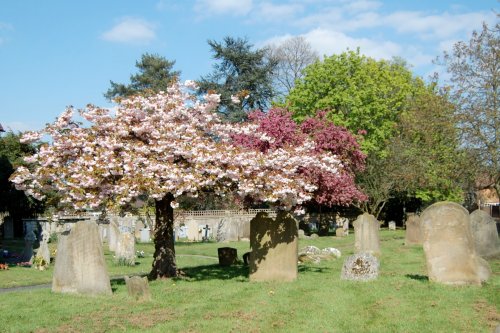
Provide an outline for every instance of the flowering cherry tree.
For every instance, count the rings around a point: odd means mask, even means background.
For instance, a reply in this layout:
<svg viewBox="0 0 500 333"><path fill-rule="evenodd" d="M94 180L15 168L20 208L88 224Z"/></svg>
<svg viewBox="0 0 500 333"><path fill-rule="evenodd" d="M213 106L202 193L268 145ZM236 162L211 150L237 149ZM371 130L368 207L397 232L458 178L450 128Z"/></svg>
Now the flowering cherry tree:
<svg viewBox="0 0 500 333"><path fill-rule="evenodd" d="M362 161L344 161L342 153L322 146L314 129L301 130L302 134L278 135L255 121L238 125L222 123L213 111L221 100L218 94L210 93L198 100L192 92L196 88L191 80L183 84L175 83L166 91L153 96L137 96L119 101L115 111L90 105L78 112L90 125L84 126L73 119L74 109L70 107L54 122L41 131L25 133L23 140L27 142L39 140L44 134L51 137L51 143L43 145L37 153L25 160L31 164L31 168L19 167L11 177L17 188L38 199L42 199L47 191L56 191L61 197L62 202L73 206L75 210L96 209L113 206L126 206L144 194L155 199L156 220L155 227L155 251L150 279L177 276L173 238L173 209L177 207L176 198L182 195L196 196L201 190L211 190L220 195L231 189L243 198L255 201L271 202L287 208L297 207L314 198L318 199L322 188L318 182L326 174L334 178ZM270 148L254 149L256 144Z"/></svg>

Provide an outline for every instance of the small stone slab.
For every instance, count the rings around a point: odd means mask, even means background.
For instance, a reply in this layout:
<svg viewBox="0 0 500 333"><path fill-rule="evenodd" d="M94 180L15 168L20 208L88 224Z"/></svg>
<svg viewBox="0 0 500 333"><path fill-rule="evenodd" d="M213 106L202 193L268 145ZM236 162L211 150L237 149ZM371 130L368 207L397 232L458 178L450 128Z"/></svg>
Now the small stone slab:
<svg viewBox="0 0 500 333"><path fill-rule="evenodd" d="M128 294L131 297L139 301L151 301L151 295L150 291L147 277L143 277L135 276L131 277L125 276L125 280L127 288Z"/></svg>

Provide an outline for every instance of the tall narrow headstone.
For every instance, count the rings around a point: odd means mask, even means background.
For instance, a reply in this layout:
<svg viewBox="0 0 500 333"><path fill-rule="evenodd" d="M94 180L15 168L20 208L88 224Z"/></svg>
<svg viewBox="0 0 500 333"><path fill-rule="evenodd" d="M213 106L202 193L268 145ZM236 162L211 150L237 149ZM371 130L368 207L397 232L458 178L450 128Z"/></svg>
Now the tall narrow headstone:
<svg viewBox="0 0 500 333"><path fill-rule="evenodd" d="M420 217L414 213L408 213L408 216L406 222L405 245L410 245L419 244L421 245L423 241L422 238L422 234Z"/></svg>
<svg viewBox="0 0 500 333"><path fill-rule="evenodd" d="M486 281L491 274L491 270L487 262L476 254L475 246L471 228L469 214L467 210L458 204L450 202L438 202L427 208L421 215L421 227L423 238L423 247L426 258L427 269L430 281L446 284L452 284L456 285L471 284L480 285L482 281Z"/></svg>
<svg viewBox="0 0 500 333"><path fill-rule="evenodd" d="M119 234L118 240L116 245L115 256L117 261L122 264L132 266L135 264L135 239L134 235L130 232L123 232Z"/></svg>
<svg viewBox="0 0 500 333"><path fill-rule="evenodd" d="M47 267L50 263L50 251L48 245L49 238L50 236L48 231L44 230L43 230L41 234L42 238L40 245L37 252L36 257L38 257L42 258L45 262L45 263Z"/></svg>
<svg viewBox="0 0 500 333"><path fill-rule="evenodd" d="M52 292L70 293L89 294L93 295L102 294L108 295L112 294L109 276L107 270L97 225L92 222L81 221L74 224L71 230L63 232L58 238L58 244L52 286Z"/></svg>
<svg viewBox="0 0 500 333"><path fill-rule="evenodd" d="M500 242L497 229L495 220L487 213L481 210L476 210L470 214L472 233L475 242L476 250L479 256L484 257L490 257L498 255L500 252Z"/></svg>
<svg viewBox="0 0 500 333"><path fill-rule="evenodd" d="M118 225L118 221L117 218L112 218L109 224L108 235L109 233L108 240L108 244L109 250L115 252L120 232Z"/></svg>
<svg viewBox="0 0 500 333"><path fill-rule="evenodd" d="M355 235L355 250L357 254L362 252L376 255L380 254L380 244L379 233L380 225L374 216L367 213L358 216L358 217L353 223Z"/></svg>
<svg viewBox="0 0 500 333"><path fill-rule="evenodd" d="M275 218L269 217L267 213L260 212L250 223L250 240L251 250L249 258L250 281L294 281L297 277L298 249L298 222L289 212L280 211Z"/></svg>

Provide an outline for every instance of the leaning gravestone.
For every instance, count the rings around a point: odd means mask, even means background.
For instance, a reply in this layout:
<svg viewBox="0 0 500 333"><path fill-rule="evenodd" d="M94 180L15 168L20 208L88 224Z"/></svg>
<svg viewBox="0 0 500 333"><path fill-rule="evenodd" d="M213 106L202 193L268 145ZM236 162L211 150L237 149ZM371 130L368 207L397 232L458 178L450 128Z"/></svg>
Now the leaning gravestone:
<svg viewBox="0 0 500 333"><path fill-rule="evenodd" d="M141 301L151 301L151 295L150 291L147 277L142 278L138 276L129 277L125 275L125 280L127 288L128 295L136 300Z"/></svg>
<svg viewBox="0 0 500 333"><path fill-rule="evenodd" d="M249 258L249 273L250 281L294 281L297 277L298 247L298 222L289 212L279 211L274 219L268 216L267 213L261 212L254 218L250 221L250 242L251 250Z"/></svg>
<svg viewBox="0 0 500 333"><path fill-rule="evenodd" d="M476 210L470 214L472 233L475 243L477 254L482 257L492 257L498 255L500 252L500 241L499 239L495 220L486 212L481 210Z"/></svg>
<svg viewBox="0 0 500 333"><path fill-rule="evenodd" d="M108 240L108 244L109 250L114 252L116 251L116 247L120 233L118 225L118 221L117 218L113 218L110 222L109 225L108 234L109 232Z"/></svg>
<svg viewBox="0 0 500 333"><path fill-rule="evenodd" d="M341 273L341 279L347 280L360 281L368 281L373 280L377 278L379 273L379 262L377 258L369 253L358 253L350 256L346 258L343 265Z"/></svg>
<svg viewBox="0 0 500 333"><path fill-rule="evenodd" d="M371 254L376 255L380 254L380 246L379 231L380 225L374 216L367 213L358 216L358 218L354 221L353 225L355 230L355 249L356 253L366 252Z"/></svg>
<svg viewBox="0 0 500 333"><path fill-rule="evenodd" d="M117 261L122 264L132 266L135 264L135 239L134 235L130 232L122 232L124 233L119 233L118 240L116 244L115 256Z"/></svg>
<svg viewBox="0 0 500 333"><path fill-rule="evenodd" d="M412 245L416 244L421 245L423 241L422 242L422 237L421 222L420 218L417 214L413 213L408 213L408 216L406 222L405 245Z"/></svg>
<svg viewBox="0 0 500 333"><path fill-rule="evenodd" d="M97 225L92 222L81 221L76 223L71 230L63 232L58 238L58 244L52 286L52 292L87 294L95 295L100 294L110 295L112 294L109 276L106 267L104 256Z"/></svg>
<svg viewBox="0 0 500 333"><path fill-rule="evenodd" d="M491 270L487 262L476 254L475 246L470 223L469 215L467 210L458 204L450 202L438 202L427 208L421 215L421 226L423 238L423 247L426 259L427 268L430 281L455 285L471 284L480 285L482 281L486 281L491 274Z"/></svg>

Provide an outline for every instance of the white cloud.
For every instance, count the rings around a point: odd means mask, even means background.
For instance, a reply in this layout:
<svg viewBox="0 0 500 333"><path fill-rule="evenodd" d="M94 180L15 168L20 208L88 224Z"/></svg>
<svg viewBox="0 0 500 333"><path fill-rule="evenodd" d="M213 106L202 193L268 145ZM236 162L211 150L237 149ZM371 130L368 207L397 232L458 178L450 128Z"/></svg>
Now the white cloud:
<svg viewBox="0 0 500 333"><path fill-rule="evenodd" d="M401 46L393 42L389 41L350 37L342 32L322 28L318 28L303 34L306 39L319 54L328 56L346 51L348 49L355 50L359 47L362 54L378 59L389 59L395 56L401 56L402 51Z"/></svg>
<svg viewBox="0 0 500 333"><path fill-rule="evenodd" d="M121 43L144 44L154 40L156 36L153 24L150 23L142 19L136 18L132 18L128 17L122 19L113 27L109 30L105 32L101 35L101 38L108 41Z"/></svg>
<svg viewBox="0 0 500 333"><path fill-rule="evenodd" d="M299 4L288 4L276 5L269 2L262 2L258 7L257 11L258 11L257 15L259 19L274 20L281 20L294 18L295 14L303 10L303 6Z"/></svg>
<svg viewBox="0 0 500 333"><path fill-rule="evenodd" d="M237 16L244 15L248 14L251 10L253 6L252 0L197 0L195 4L195 10L200 14L204 16L213 15L233 15Z"/></svg>
<svg viewBox="0 0 500 333"><path fill-rule="evenodd" d="M354 12L362 12L367 11L374 10L378 8L382 5L382 3L378 1L362 0L358 0L360 1L351 1L347 3L344 7L347 11Z"/></svg>
<svg viewBox="0 0 500 333"><path fill-rule="evenodd" d="M391 27L400 33L407 34L417 34L419 38L426 39L439 39L448 38L452 36L466 32L472 32L470 30L480 28L482 21L493 22L495 18L495 14L491 12L474 12L462 14L451 14L446 12L440 15L427 15L421 12L414 12L409 11L405 12L396 12L382 18L381 25Z"/></svg>

